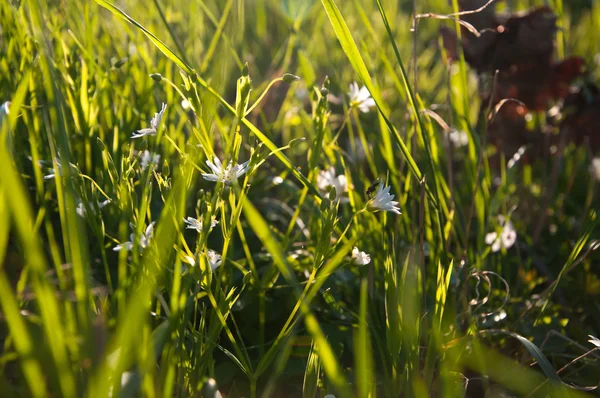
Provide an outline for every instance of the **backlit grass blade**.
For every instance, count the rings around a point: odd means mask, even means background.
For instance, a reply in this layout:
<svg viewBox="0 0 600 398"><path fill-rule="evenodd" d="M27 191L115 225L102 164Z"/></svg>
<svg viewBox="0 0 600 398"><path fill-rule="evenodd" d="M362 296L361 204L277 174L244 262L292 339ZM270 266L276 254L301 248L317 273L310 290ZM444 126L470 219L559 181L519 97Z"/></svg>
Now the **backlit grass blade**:
<svg viewBox="0 0 600 398"><path fill-rule="evenodd" d="M589 240L598 223L596 212L592 211L590 215L590 219L584 233L575 245L570 255L553 284L536 319L534 324L537 325L544 313L549 303L551 298L563 276L571 267Z"/></svg>
<svg viewBox="0 0 600 398"><path fill-rule="evenodd" d="M97 3L121 18L129 22L141 30L153 43L156 47L172 61L177 64L180 68L188 74L193 76L194 72L193 69L179 57L165 44L153 34L123 11L111 3L104 0L93 0Z"/></svg>
<svg viewBox="0 0 600 398"><path fill-rule="evenodd" d="M504 356L493 350L482 347L477 344L477 349L460 357L460 362L472 369L487 375L493 380L505 386L520 395L525 396L531 393L547 380L541 374L525 366L519 365L515 361ZM589 395L571 389L567 392L561 381L561 384L555 384L545 391L546 395L541 396L564 397L579 397L583 398Z"/></svg>
<svg viewBox="0 0 600 398"><path fill-rule="evenodd" d="M60 309L55 289L49 284L45 276L47 269L42 248L38 237L33 231L34 220L26 190L11 162L11 157L6 153L4 145L0 145L0 167L3 171L0 189L7 200L5 202L12 216L16 233L22 245L31 275L31 280L40 312L45 336L60 376L59 384L64 395L75 395L75 382L70 365L67 350L67 335L63 329L64 321ZM0 295L0 301L11 300L9 295ZM13 304L7 302L8 308L13 308ZM29 372L36 372L34 369Z"/></svg>
<svg viewBox="0 0 600 398"><path fill-rule="evenodd" d="M360 303L358 331L355 336L355 364L357 375L356 377L357 381L358 396L362 398L375 397L374 388L374 368L373 364L371 342L369 334L367 310L368 303L367 286L367 279L362 279L360 287Z"/></svg>
<svg viewBox="0 0 600 398"><path fill-rule="evenodd" d="M422 180L422 174L401 137L391 123L388 117L385 113L384 103L374 85L358 48L342 15L333 0L321 0L336 35L347 57L360 79L370 92L378 107L388 127L393 133L404 157L417 180ZM431 192L427 191L435 207L437 207L437 201Z"/></svg>
<svg viewBox="0 0 600 398"><path fill-rule="evenodd" d="M318 386L320 371L320 361L318 353L313 345L309 354L305 371L303 385L303 398L312 398L317 396L318 390Z"/></svg>
<svg viewBox="0 0 600 398"><path fill-rule="evenodd" d="M104 0L94 0L99 4L143 31L150 39L168 58L174 62L184 71L190 75L195 76L201 86L203 87L223 105L228 112L235 116L237 112L230 104L213 89L209 86L207 82L169 48L153 34L132 18L117 7ZM262 142L263 142L286 167L317 199L320 199L320 193L308 180L290 161L284 154L277 150L277 146L263 133L246 118L242 118L241 123L251 131Z"/></svg>
<svg viewBox="0 0 600 398"><path fill-rule="evenodd" d="M38 355L39 351L35 349L35 341L30 334L27 328L25 321L20 312L19 306L5 273L5 269L0 268L0 305L10 332L14 336L13 343L16 351L20 358L20 364L31 393L35 397L42 397L46 396L46 382L42 368L42 358ZM9 209L5 202L7 198L2 190L0 184L0 264L4 264L6 250L9 238L11 217L8 211Z"/></svg>
<svg viewBox="0 0 600 398"><path fill-rule="evenodd" d="M287 262L279 244L273 236L267 223L257 210L249 201L245 201L243 207L244 213L253 231L258 237L272 257L274 263L287 281L294 286L295 295L300 301L300 310L304 318L306 328L313 338L317 347L325 373L338 392L344 397L353 395L349 389L341 367L333 351L316 318L312 313L309 306L303 301L297 285L297 279Z"/></svg>

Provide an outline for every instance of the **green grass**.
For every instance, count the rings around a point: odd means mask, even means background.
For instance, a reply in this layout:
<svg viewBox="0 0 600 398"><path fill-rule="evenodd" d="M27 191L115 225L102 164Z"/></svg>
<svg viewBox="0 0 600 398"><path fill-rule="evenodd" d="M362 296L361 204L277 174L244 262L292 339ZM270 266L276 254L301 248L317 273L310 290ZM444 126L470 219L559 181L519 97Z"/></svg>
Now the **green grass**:
<svg viewBox="0 0 600 398"><path fill-rule="evenodd" d="M555 158L496 169L487 161L490 150L477 125L479 101L474 74L463 61L449 68L438 49L440 26L459 27L450 20L420 19L415 36L412 32L412 1L179 0L138 2L13 0L0 2L0 103L10 101L9 114L0 109L0 392L4 396L164 396L293 397L340 397L587 396L573 387L598 387L599 361L587 335L600 335L600 281L597 271L597 184L587 170L592 156L583 148L568 146L554 177ZM559 54L583 55L592 66L600 38L600 6L558 1L549 2L560 15ZM214 157L237 165L249 161L248 170L230 185L202 178ZM509 216L518 234L514 246L494 252L486 242L487 233L501 230L496 217ZM373 210L368 188L379 178L396 197L402 214ZM348 87L354 80L367 87L377 106L364 113L349 101ZM468 133L468 145L449 149L442 126L445 122ZM168 105L156 134L132 140L131 133L146 127L163 102ZM323 187L319 177L330 167L347 182L348 192ZM451 13L454 7L444 0L417 1L417 12ZM370 264L359 266L351 258L354 246L370 255ZM187 216L204 220L198 231L186 227ZM515 10L542 2L510 1ZM212 250L221 256L221 265L211 270ZM154 232L148 242L139 239L153 222ZM131 252L112 248L131 240ZM600 67L589 74L597 83Z"/></svg>

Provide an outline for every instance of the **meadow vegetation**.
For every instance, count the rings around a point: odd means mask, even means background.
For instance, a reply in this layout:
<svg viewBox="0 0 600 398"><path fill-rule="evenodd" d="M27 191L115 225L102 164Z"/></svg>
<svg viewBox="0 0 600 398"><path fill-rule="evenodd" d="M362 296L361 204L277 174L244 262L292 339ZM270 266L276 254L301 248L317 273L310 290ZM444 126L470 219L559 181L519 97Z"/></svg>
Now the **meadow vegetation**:
<svg viewBox="0 0 600 398"><path fill-rule="evenodd" d="M594 395L600 378L600 312L600 282L597 251L600 163L592 137L568 140L554 119L571 111L565 98L544 97L543 108L526 111L523 135L543 130L545 139L513 148L492 128L516 102L485 100L481 88L488 84L489 99L503 86L494 71L476 70L459 48L445 47L440 28L455 36L480 34L459 21L459 1L433 0L164 0L4 0L0 2L0 358L0 395L44 397L171 396L238 397L580 397ZM556 62L577 54L587 70L567 82L569 94L579 87L586 104L593 103L600 78L600 1L508 0L489 3L496 12L514 12L544 5L557 17L551 52ZM597 130L592 117L584 127Z"/></svg>

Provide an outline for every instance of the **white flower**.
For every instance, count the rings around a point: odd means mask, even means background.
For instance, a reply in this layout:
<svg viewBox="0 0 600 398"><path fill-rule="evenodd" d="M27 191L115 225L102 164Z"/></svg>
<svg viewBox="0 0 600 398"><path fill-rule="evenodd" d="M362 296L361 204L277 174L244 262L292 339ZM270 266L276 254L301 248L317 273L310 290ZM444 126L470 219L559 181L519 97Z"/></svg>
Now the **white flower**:
<svg viewBox="0 0 600 398"><path fill-rule="evenodd" d="M195 229L199 234L202 230L202 225L203 227L202 218L198 219L192 217L188 217L184 219L183 220L186 225L186 229ZM211 228L213 228L218 224L217 220L213 219L211 224Z"/></svg>
<svg viewBox="0 0 600 398"><path fill-rule="evenodd" d="M79 202L76 209L76 213L81 217L85 217L86 213L87 213L86 208L83 203L84 202ZM98 209L101 209L107 205L111 202L109 198L107 200L100 202L98 202ZM95 214L94 202L89 202L88 206L92 211Z"/></svg>
<svg viewBox="0 0 600 398"><path fill-rule="evenodd" d="M355 246L352 251L352 258L355 263L356 264L360 266L366 265L370 263L371 259L370 255L362 251L361 251Z"/></svg>
<svg viewBox="0 0 600 398"><path fill-rule="evenodd" d="M469 139L468 134L464 131L462 130L458 130L457 128L453 128L446 132L449 141L455 146L453 147L459 148L468 145Z"/></svg>
<svg viewBox="0 0 600 398"><path fill-rule="evenodd" d="M367 208L372 212L376 212L381 210L388 211L395 213L399 215L401 214L400 210L397 206L398 202L393 200L395 196L389 193L390 189L390 186L384 187L384 183L381 183L378 188L377 192L374 198L370 200L367 204Z"/></svg>
<svg viewBox="0 0 600 398"><path fill-rule="evenodd" d="M242 175L248 171L249 167L249 160L242 164L237 164L234 166L231 161L225 169L223 169L222 164L216 156L214 159L214 163L207 160L206 163L212 171L214 173L206 173L202 174L203 178L208 181L217 182L222 182L226 185L230 185L235 181Z"/></svg>
<svg viewBox="0 0 600 398"><path fill-rule="evenodd" d="M513 246L516 241L517 235L516 231L511 221L506 219L504 216L500 215L498 218L498 222L502 229L499 235L496 231L486 234L485 239L486 244L491 245L492 252L498 252L502 248L508 249Z"/></svg>
<svg viewBox="0 0 600 398"><path fill-rule="evenodd" d="M592 335L588 335L589 338L590 336L590 340L588 340L589 342L599 348L600 348L600 339Z"/></svg>
<svg viewBox="0 0 600 398"><path fill-rule="evenodd" d="M317 178L317 186L319 190L323 191L327 191L330 187L334 187L336 192L336 200L339 200L343 202L347 202L350 200L346 197L342 197L344 193L348 192L348 188L346 176L344 174L336 175L334 167L330 167L329 169L319 171Z"/></svg>
<svg viewBox="0 0 600 398"><path fill-rule="evenodd" d="M371 96L369 91L364 85L360 90L358 84L355 82L350 84L349 88L350 90L348 94L350 101L350 107L356 106L361 112L366 113L370 111L370 109L376 106L376 104L374 100Z"/></svg>
<svg viewBox="0 0 600 398"><path fill-rule="evenodd" d="M335 395L331 394L326 394L324 398L336 398Z"/></svg>
<svg viewBox="0 0 600 398"><path fill-rule="evenodd" d="M207 253L207 257L208 263L211 269L211 271L214 271L221 265L222 259L221 255L212 250L209 249Z"/></svg>
<svg viewBox="0 0 600 398"><path fill-rule="evenodd" d="M64 176L62 171L62 163L61 159L57 157L54 160L56 164L56 168L51 168L48 170L49 174L45 175L42 179L47 180L55 179L57 174L62 177ZM71 173L75 176L79 175L79 169L74 164L70 163L69 164L69 168Z"/></svg>
<svg viewBox="0 0 600 398"><path fill-rule="evenodd" d="M11 103L10 101L7 101L0 105L0 115L1 117L3 112L5 115L9 115L10 111L10 107Z"/></svg>
<svg viewBox="0 0 600 398"><path fill-rule="evenodd" d="M600 181L600 157L597 157L593 158L589 168L590 172L594 178L595 180Z"/></svg>
<svg viewBox="0 0 600 398"><path fill-rule="evenodd" d="M150 135L155 135L162 119L164 113L166 109L167 105L163 103L160 112L156 113L154 117L150 120L150 128L141 129L132 134L131 138L133 139Z"/></svg>
<svg viewBox="0 0 600 398"><path fill-rule="evenodd" d="M150 164L157 165L160 161L160 154L152 154L150 151L146 150L142 153L140 163L143 172Z"/></svg>
<svg viewBox="0 0 600 398"><path fill-rule="evenodd" d="M212 272L214 271L222 264L222 259L221 255L216 252L212 250L208 249L207 254L207 260ZM195 258L187 255L183 255L183 261L191 265L191 266L195 266L196 263Z"/></svg>
<svg viewBox="0 0 600 398"><path fill-rule="evenodd" d="M43 178L43 180L48 180L55 179L57 174L56 169L52 168L50 169L49 170L49 174L45 175ZM58 167L59 173L58 171L59 175L63 175L61 174L60 173L61 167L59 163Z"/></svg>
<svg viewBox="0 0 600 398"><path fill-rule="evenodd" d="M153 233L155 222L152 222L140 236L139 241L139 245L142 250L147 247L153 235ZM133 249L135 237L133 232L130 236L130 241L122 243L114 247L112 251L119 251L124 249L128 251Z"/></svg>
<svg viewBox="0 0 600 398"><path fill-rule="evenodd" d="M186 99L183 99L181 103L181 105L184 110L188 110L191 106L190 102Z"/></svg>

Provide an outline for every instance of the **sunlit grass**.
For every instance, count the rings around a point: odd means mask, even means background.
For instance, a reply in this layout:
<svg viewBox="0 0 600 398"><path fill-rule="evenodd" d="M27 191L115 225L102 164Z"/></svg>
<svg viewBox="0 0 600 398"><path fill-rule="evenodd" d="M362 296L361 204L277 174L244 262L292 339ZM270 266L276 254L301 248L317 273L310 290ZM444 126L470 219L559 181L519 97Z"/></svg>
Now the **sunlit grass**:
<svg viewBox="0 0 600 398"><path fill-rule="evenodd" d="M525 165L518 157L495 169L478 116L477 78L463 60L448 66L439 49L439 26L460 27L451 20L422 18L414 35L412 13L458 11L457 1L402 2L241 0L184 2L52 2L30 0L0 3L0 102L11 101L0 108L0 333L2 344L0 389L4 396L222 396L455 397L505 393L520 396L585 396L571 386L598 386L598 353L586 335L600 333L600 281L596 273L597 189L586 148L567 147L562 158ZM600 7L572 9L563 1L554 1L562 29L557 37L558 54L597 53ZM556 161L559 166L555 198L542 197ZM536 236L542 212L548 219Z"/></svg>

